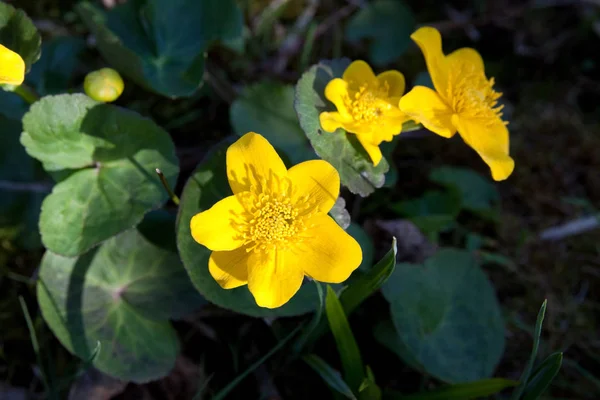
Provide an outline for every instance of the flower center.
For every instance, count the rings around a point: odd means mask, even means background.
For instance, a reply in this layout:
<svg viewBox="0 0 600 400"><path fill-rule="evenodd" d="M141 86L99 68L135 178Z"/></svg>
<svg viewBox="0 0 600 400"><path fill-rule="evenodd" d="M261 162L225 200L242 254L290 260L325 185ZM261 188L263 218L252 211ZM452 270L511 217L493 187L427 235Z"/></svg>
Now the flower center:
<svg viewBox="0 0 600 400"><path fill-rule="evenodd" d="M292 185L289 179L273 176L266 180L253 184L250 191L239 194L239 198L245 210L245 214L238 226L238 230L245 241L249 251L269 250L275 248L283 248L300 241L305 237L304 232L309 226L308 219L315 214L318 210L313 201L310 200L308 195L295 199Z"/></svg>
<svg viewBox="0 0 600 400"><path fill-rule="evenodd" d="M465 115L472 118L495 119L502 116L502 111L503 105L497 106L497 100L501 97L502 93L497 92L493 89L494 83L494 77L488 80L481 71L476 70L475 66L467 63L461 63L450 69L450 76L448 81L447 96L455 113Z"/></svg>
<svg viewBox="0 0 600 400"><path fill-rule="evenodd" d="M389 85L386 81L384 86L377 84L372 85L364 84L359 86L357 90L350 90L348 96L344 99L346 107L350 112L355 122L373 122L377 120L383 115L385 111L391 108L391 105L384 100L388 98L389 89Z"/></svg>

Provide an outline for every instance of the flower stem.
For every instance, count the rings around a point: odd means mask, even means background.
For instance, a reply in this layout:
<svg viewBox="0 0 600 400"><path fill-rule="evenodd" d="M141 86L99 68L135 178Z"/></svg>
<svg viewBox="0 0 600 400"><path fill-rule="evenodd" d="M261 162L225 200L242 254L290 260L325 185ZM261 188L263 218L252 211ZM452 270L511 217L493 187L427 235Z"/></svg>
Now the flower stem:
<svg viewBox="0 0 600 400"><path fill-rule="evenodd" d="M32 104L38 100L39 100L39 97L35 91L31 88L25 84L21 84L23 85L18 86L14 89L14 93L18 95L29 104Z"/></svg>
<svg viewBox="0 0 600 400"><path fill-rule="evenodd" d="M156 168L156 172L158 175L162 184L169 195L171 200L175 205L179 206L180 202L180 200L178 196L173 192L164 175L162 171L158 168Z"/></svg>

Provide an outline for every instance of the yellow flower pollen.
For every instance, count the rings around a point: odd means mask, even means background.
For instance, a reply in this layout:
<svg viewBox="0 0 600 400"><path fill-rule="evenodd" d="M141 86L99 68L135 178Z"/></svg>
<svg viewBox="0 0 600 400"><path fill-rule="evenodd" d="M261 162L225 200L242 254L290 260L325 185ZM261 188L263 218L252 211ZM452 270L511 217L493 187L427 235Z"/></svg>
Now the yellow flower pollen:
<svg viewBox="0 0 600 400"><path fill-rule="evenodd" d="M345 106L350 112L355 122L376 122L384 113L384 111L391 109L392 105L382 100L388 98L389 89L389 85L387 81L383 87L376 83L372 85L362 84L354 94L350 93L344 99Z"/></svg>

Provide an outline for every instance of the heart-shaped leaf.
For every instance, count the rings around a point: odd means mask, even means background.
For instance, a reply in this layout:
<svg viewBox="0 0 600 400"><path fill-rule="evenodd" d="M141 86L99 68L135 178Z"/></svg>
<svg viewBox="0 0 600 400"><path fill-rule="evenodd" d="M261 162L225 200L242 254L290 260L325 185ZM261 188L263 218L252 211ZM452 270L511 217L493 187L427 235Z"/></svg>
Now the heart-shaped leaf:
<svg viewBox="0 0 600 400"><path fill-rule="evenodd" d="M305 134L299 124L298 119L293 107L294 101L294 86L273 82L266 81L248 87L243 91L239 98L234 101L231 107L230 114L231 123L236 133L240 136L252 131L262 134L278 151L282 151L289 160L291 165L299 163L316 157Z"/></svg>
<svg viewBox="0 0 600 400"><path fill-rule="evenodd" d="M504 346L504 325L499 305L492 286L471 254L463 250L443 249L426 261L425 265L399 264L383 287L383 294L390 304L393 323L404 348L412 355L408 362L422 366L428 373L444 381L454 383L468 382L490 377L502 354Z"/></svg>
<svg viewBox="0 0 600 400"><path fill-rule="evenodd" d="M179 317L203 302L191 284L173 247L173 220L152 212L138 229L129 230L108 240L104 244L77 258L67 258L47 251L42 260L37 288L38 300L43 317L63 345L70 351L82 359L88 359L100 341L100 351L93 361L94 366L103 372L121 379L140 383L159 378L168 374L174 365L179 348L179 344L176 333L168 321L168 317ZM152 236L143 233L151 232Z"/></svg>
<svg viewBox="0 0 600 400"><path fill-rule="evenodd" d="M332 133L327 132L322 129L319 120L320 113L324 111L332 111L336 108L324 96L325 87L329 81L342 76L344 71L350 62L346 59L322 61L305 72L297 83L294 106L301 126L311 143L315 151L320 157L333 165L340 172L341 183L351 191L364 197L370 194L377 188L382 187L385 181L385 174L388 170L389 166L385 158L375 167L353 134L347 133L341 128Z"/></svg>
<svg viewBox="0 0 600 400"><path fill-rule="evenodd" d="M39 59L41 51L41 37L31 19L21 10L16 9L12 6L4 2L0 2L0 43L11 50L19 54L25 63L27 72L32 67L30 66Z"/></svg>
<svg viewBox="0 0 600 400"><path fill-rule="evenodd" d="M230 41L240 37L243 30L243 14L234 0L138 0L129 1L106 12L88 3L82 3L77 8L85 23L96 37L100 52L114 68L144 87L169 97L192 96L202 83L204 71L204 53L212 42L216 40Z"/></svg>
<svg viewBox="0 0 600 400"><path fill-rule="evenodd" d="M200 293L209 301L219 306L244 314L259 317L290 316L298 315L312 311L319 305L319 298L314 284L305 283L298 292L290 301L280 308L270 309L259 307L246 286L226 290L220 287L208 272L208 261L211 251L194 241L191 235L190 226L190 220L196 214L209 208L218 201L231 194L226 175L225 153L227 148L234 140L228 139L209 152L207 158L201 163L185 185L181 199L177 225L177 242L180 255L192 281Z"/></svg>
<svg viewBox="0 0 600 400"><path fill-rule="evenodd" d="M30 155L40 160L47 171L75 170L63 177L44 201L40 218L40 229L44 245L52 252L67 256L74 256L82 253L101 242L139 223L147 212L164 204L168 197L154 170L160 167L171 186L175 183L178 173L178 164L173 143L167 133L151 121L131 112L114 106L97 103L84 95L70 95L48 96L35 103L23 119L24 129L20 140Z"/></svg>

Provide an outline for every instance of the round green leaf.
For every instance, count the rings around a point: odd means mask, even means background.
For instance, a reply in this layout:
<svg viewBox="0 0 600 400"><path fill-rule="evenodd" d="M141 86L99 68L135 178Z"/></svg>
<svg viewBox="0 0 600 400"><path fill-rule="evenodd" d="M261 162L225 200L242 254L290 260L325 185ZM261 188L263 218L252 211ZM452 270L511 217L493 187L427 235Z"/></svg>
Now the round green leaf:
<svg viewBox="0 0 600 400"><path fill-rule="evenodd" d="M318 295L314 284L306 282L295 296L286 304L280 308L272 309L262 308L258 306L246 286L227 290L220 287L208 272L208 261L211 251L194 241L191 235L190 226L190 220L196 214L211 207L216 202L232 194L227 181L225 158L226 149L233 141L229 140L222 143L210 152L206 159L201 163L186 184L182 194L177 223L177 245L184 265L193 283L205 299L219 306L247 315L258 317L293 316L309 312L315 309L319 303Z"/></svg>
<svg viewBox="0 0 600 400"><path fill-rule="evenodd" d="M409 7L401 0L376 0L369 3L352 17L346 26L345 36L348 41L355 42L364 39L370 39L369 52L369 60L376 65L384 65L394 61L404 53L411 42L410 37L415 28L415 18Z"/></svg>
<svg viewBox="0 0 600 400"><path fill-rule="evenodd" d="M82 359L90 358L99 341L101 346L99 353L93 362L94 366L107 374L126 380L140 383L166 376L174 365L179 348L177 334L166 319L179 316L202 303L190 282L176 252L172 250L173 221L153 215L143 222L139 230L132 229L110 239L101 246L76 258L67 258L47 251L42 260L37 288L38 300L43 317L63 345L70 351ZM144 230L163 237L161 241L157 236L144 235Z"/></svg>
<svg viewBox="0 0 600 400"><path fill-rule="evenodd" d="M41 37L32 21L22 10L18 10L6 3L0 1L0 44L19 54L24 60L26 67L26 71L30 70L32 64L36 62L39 58L41 53Z"/></svg>
<svg viewBox="0 0 600 400"><path fill-rule="evenodd" d="M99 50L115 69L127 76L143 87L169 97L192 96L203 82L204 66L204 54L213 40L231 41L241 36L243 31L243 14L234 0L141 0L127 2L106 12L88 3L82 3L77 8L85 23L96 36Z"/></svg>
<svg viewBox="0 0 600 400"><path fill-rule="evenodd" d="M444 381L453 383L468 382L488 377L492 374L503 353L504 345L504 324L499 305L492 286L472 255L465 251L445 248L426 261L424 265L399 264L383 288L383 293L391 306L392 319L403 348L411 355L409 362L419 364L430 374Z"/></svg>
<svg viewBox="0 0 600 400"><path fill-rule="evenodd" d="M139 223L147 212L164 204L168 197L154 169L161 168L170 185L174 186L178 173L178 162L173 144L168 134L151 121L131 112L114 106L96 103L83 94L46 97L35 103L24 117L24 131L20 139L29 154L42 162L47 170L57 171L81 168L64 175L43 203L40 219L40 229L44 245L52 252L67 256L74 256L82 253L101 242Z"/></svg>
<svg viewBox="0 0 600 400"><path fill-rule="evenodd" d="M351 191L364 197L370 194L377 188L382 187L385 181L385 173L389 170L389 166L384 157L376 168L354 135L347 133L341 128L332 133L322 130L319 120L319 114L324 111L334 111L336 107L324 97L324 91L328 82L335 78L342 76L344 71L349 64L349 59L322 61L305 72L297 83L294 106L301 126L308 137L315 151L320 157L333 165L340 172L341 183Z"/></svg>
<svg viewBox="0 0 600 400"><path fill-rule="evenodd" d="M230 111L231 123L236 133L240 136L252 131L262 135L278 150L284 153L293 165L316 157L304 132L300 126L293 107L294 101L294 86L273 82L265 81L246 88L238 99L233 102Z"/></svg>

